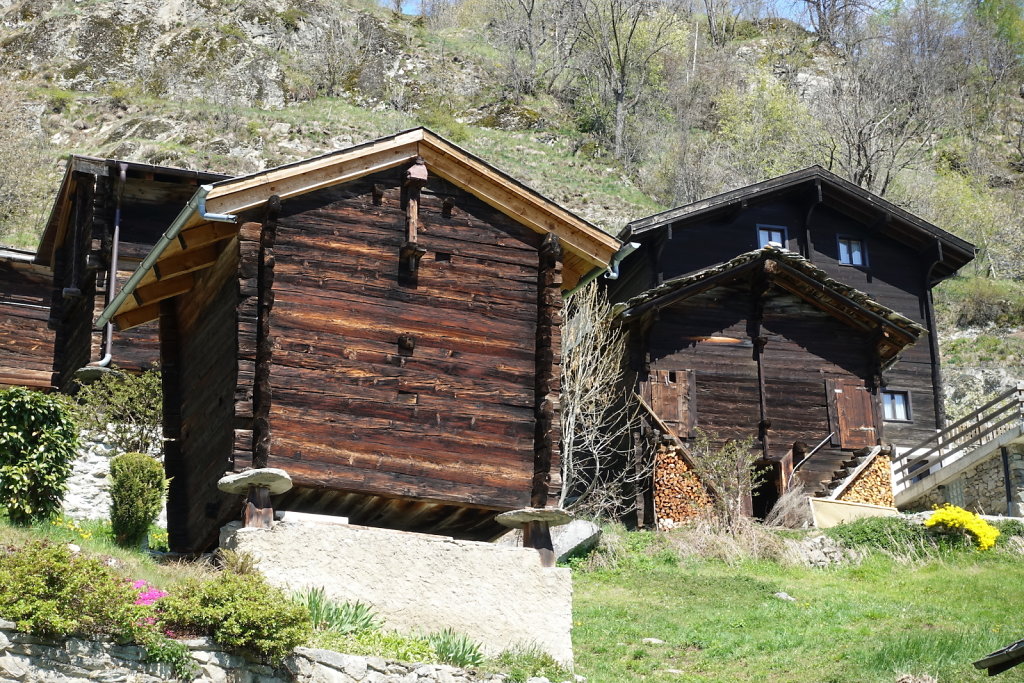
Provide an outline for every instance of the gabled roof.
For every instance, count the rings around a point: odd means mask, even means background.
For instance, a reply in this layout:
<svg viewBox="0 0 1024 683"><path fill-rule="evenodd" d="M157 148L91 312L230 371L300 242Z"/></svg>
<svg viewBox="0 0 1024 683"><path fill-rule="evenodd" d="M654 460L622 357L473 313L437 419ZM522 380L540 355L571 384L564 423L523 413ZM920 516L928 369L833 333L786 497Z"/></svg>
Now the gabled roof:
<svg viewBox="0 0 1024 683"><path fill-rule="evenodd" d="M854 328L878 332L877 350L882 361L892 361L901 350L917 341L927 330L910 319L875 301L866 294L832 278L798 254L770 246L739 255L729 261L669 280L613 307L613 315L627 321L636 318L653 309L658 309L716 287L737 281L761 271L774 284Z"/></svg>
<svg viewBox="0 0 1024 683"><path fill-rule="evenodd" d="M123 165L127 177L156 179L162 182L198 185L224 179L225 175L116 159L100 158L73 154L68 157L63 178L49 215L46 226L36 252L35 263L52 267L54 252L64 241L73 209L71 200L81 176L104 177L116 177Z"/></svg>
<svg viewBox="0 0 1024 683"><path fill-rule="evenodd" d="M820 198L824 203L836 206L896 240L920 250L931 247L937 242L940 246L939 257L940 264L935 273L936 279L947 277L972 260L976 251L974 245L912 214L907 211L819 166L815 165L804 169L633 221L626 226L619 236L624 240L669 226L689 223L721 211L729 210L739 204L756 203L791 191L808 191L808 197Z"/></svg>
<svg viewBox="0 0 1024 683"><path fill-rule="evenodd" d="M97 326L113 318L120 328L129 327L156 318L159 300L188 291L193 272L211 266L217 257L211 244L237 235L237 215L265 204L272 196L288 199L412 162L421 156L430 172L456 185L535 232L558 236L564 250L565 288L570 288L583 274L595 267L605 267L620 246L617 239L476 157L425 128L416 128L332 153L202 187L184 209L154 249L97 322ZM186 235L206 235L189 245ZM172 274L181 273L182 279L176 283Z"/></svg>

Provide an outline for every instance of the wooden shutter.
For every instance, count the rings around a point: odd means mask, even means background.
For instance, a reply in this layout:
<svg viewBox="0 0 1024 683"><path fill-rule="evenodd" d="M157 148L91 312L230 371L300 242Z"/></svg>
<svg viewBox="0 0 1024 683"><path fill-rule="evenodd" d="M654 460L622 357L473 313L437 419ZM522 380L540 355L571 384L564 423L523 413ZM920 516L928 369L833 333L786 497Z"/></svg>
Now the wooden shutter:
<svg viewBox="0 0 1024 683"><path fill-rule="evenodd" d="M646 380L641 383L641 395L661 421L671 428L679 438L692 438L696 419L696 412L694 407L695 381L693 370L686 369L677 371L659 370L650 371Z"/></svg>
<svg viewBox="0 0 1024 683"><path fill-rule="evenodd" d="M834 433L832 439L832 445L837 445L843 449L856 449L875 446L879 441L875 421L872 395L860 380L844 378L825 379L831 429Z"/></svg>

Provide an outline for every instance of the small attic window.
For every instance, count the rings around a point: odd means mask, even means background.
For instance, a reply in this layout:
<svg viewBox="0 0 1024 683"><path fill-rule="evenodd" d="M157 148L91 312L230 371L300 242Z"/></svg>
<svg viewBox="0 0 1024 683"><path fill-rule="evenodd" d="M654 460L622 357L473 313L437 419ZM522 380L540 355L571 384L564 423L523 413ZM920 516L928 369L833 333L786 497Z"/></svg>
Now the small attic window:
<svg viewBox="0 0 1024 683"><path fill-rule="evenodd" d="M838 252L840 264L856 266L867 266L867 255L865 246L863 240L846 237L838 237Z"/></svg>
<svg viewBox="0 0 1024 683"><path fill-rule="evenodd" d="M787 249L787 229L785 226L763 225L757 225L758 237L758 247L763 248L767 246L773 246L784 249Z"/></svg>
<svg viewBox="0 0 1024 683"><path fill-rule="evenodd" d="M452 254L448 252L443 252L439 251L435 253L435 261L440 262L451 262Z"/></svg>

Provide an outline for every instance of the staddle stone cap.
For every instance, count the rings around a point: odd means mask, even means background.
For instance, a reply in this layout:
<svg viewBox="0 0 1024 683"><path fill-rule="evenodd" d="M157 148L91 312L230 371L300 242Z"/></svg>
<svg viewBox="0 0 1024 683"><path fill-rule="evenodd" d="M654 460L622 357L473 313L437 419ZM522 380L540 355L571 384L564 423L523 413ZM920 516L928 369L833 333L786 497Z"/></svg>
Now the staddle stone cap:
<svg viewBox="0 0 1024 683"><path fill-rule="evenodd" d="M293 486L291 478L286 471L276 468L257 468L238 473L227 474L218 480L218 489L231 494L245 494L250 487L265 487L269 489L271 494L279 494L290 490Z"/></svg>
<svg viewBox="0 0 1024 683"><path fill-rule="evenodd" d="M546 522L551 526L557 526L567 524L572 520L572 516L566 511L560 508L536 508L530 507L501 513L495 517L496 521L505 526L516 528L531 522Z"/></svg>

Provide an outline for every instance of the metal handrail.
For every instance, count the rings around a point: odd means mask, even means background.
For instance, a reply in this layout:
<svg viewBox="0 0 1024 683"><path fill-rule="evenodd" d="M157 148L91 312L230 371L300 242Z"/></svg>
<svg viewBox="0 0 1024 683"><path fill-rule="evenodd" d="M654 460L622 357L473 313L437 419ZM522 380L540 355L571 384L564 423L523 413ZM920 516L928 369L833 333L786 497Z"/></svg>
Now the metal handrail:
<svg viewBox="0 0 1024 683"><path fill-rule="evenodd" d="M836 431L832 431L816 446L812 449L807 454L798 464L794 466L791 475L796 473L797 470L806 462L810 459L810 457L829 441L834 435Z"/></svg>

